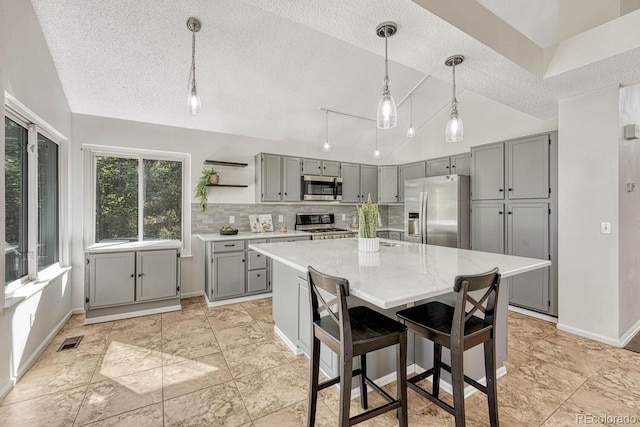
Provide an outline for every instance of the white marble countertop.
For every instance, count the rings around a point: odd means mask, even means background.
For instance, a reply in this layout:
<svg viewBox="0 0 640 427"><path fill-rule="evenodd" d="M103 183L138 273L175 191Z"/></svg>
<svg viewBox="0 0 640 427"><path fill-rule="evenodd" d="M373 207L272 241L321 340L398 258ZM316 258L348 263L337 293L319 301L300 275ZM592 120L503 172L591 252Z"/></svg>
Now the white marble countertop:
<svg viewBox="0 0 640 427"><path fill-rule="evenodd" d="M401 224L388 224L388 225L380 227L378 227L378 231L389 231L404 232L404 226Z"/></svg>
<svg viewBox="0 0 640 427"><path fill-rule="evenodd" d="M255 233L251 232L240 232L236 235L221 235L217 233L198 234L197 237L204 241L218 241L241 240L264 239L273 239L303 236L311 236L311 233L293 230L285 232L276 231L272 232Z"/></svg>
<svg viewBox="0 0 640 427"><path fill-rule="evenodd" d="M141 250L151 250L174 249L181 249L182 245L180 240L152 240L151 241L121 242L117 242L99 243L92 245L85 249L85 252L90 253L100 253L119 252Z"/></svg>
<svg viewBox="0 0 640 427"><path fill-rule="evenodd" d="M384 309L392 308L453 291L454 278L458 275L479 273L498 267L503 278L512 276L551 265L551 261L430 245L426 245L381 239L380 253L359 253L357 238L347 239L321 240L277 243L249 244L250 248L305 274L309 265L327 274L347 278L350 283L351 294Z"/></svg>

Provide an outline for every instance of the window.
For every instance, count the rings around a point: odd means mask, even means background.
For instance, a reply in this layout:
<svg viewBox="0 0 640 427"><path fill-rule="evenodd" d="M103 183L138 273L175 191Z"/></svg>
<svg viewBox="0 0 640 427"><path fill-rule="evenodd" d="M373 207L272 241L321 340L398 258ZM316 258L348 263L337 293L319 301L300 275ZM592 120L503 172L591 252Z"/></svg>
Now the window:
<svg viewBox="0 0 640 427"><path fill-rule="evenodd" d="M95 189L93 210L94 214L93 243L100 243L118 241L143 241L163 239L182 240L184 247L185 226L186 222L183 213L185 209L184 190L187 155L174 155L146 153L90 151L93 167Z"/></svg>
<svg viewBox="0 0 640 427"><path fill-rule="evenodd" d="M19 118L6 116L5 122L5 287L14 282L29 278L36 278L37 272L59 262L59 195L58 144L40 132L37 126Z"/></svg>

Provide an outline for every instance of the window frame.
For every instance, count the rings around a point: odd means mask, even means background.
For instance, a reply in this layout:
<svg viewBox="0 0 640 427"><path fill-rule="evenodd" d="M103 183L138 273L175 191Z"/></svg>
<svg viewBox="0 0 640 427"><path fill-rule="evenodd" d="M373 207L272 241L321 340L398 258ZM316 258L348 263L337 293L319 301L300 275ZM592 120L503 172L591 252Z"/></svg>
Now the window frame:
<svg viewBox="0 0 640 427"><path fill-rule="evenodd" d="M177 161L182 163L182 251L182 256L189 256L191 252L191 184L190 180L191 172L191 153L186 153L140 149L101 145L85 144L83 148L85 155L84 161L85 173L84 197L85 203L84 240L85 248L97 244L96 239L96 189L97 181L96 170L97 162L96 157L105 156L134 159L138 159L138 242L143 242L144 236L143 228L144 212L144 160Z"/></svg>

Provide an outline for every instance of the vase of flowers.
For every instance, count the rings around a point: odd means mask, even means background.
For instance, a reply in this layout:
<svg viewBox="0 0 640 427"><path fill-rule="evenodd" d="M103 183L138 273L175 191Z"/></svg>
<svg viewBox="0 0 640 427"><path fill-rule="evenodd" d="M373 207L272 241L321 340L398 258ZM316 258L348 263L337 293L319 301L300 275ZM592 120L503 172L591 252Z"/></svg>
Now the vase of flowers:
<svg viewBox="0 0 640 427"><path fill-rule="evenodd" d="M377 203L372 203L370 193L367 202L360 205L356 205L359 219L359 232L358 247L360 252L379 252L379 239L377 236L377 229L379 218L379 212Z"/></svg>

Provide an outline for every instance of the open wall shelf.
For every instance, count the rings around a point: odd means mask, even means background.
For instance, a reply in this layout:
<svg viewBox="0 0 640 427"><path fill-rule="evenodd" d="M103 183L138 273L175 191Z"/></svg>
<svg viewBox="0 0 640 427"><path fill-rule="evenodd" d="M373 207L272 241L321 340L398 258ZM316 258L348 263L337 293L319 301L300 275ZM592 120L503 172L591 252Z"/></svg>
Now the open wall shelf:
<svg viewBox="0 0 640 427"><path fill-rule="evenodd" d="M231 187L244 188L248 187L248 185L232 184L208 184L207 187Z"/></svg>
<svg viewBox="0 0 640 427"><path fill-rule="evenodd" d="M225 166L234 167L246 167L249 165L246 163L229 162L223 161L210 160L206 160L205 159L204 164L211 165Z"/></svg>

